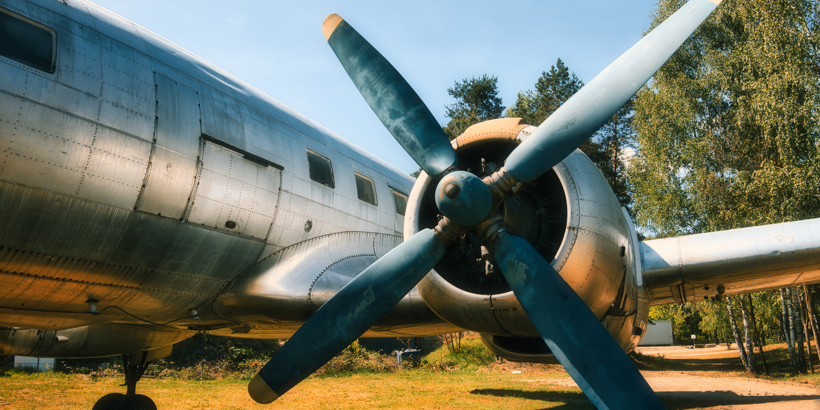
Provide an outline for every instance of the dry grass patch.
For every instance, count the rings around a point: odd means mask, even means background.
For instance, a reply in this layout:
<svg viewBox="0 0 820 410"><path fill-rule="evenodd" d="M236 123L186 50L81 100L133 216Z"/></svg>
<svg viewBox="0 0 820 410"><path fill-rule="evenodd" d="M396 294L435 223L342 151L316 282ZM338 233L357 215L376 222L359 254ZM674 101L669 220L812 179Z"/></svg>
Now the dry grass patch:
<svg viewBox="0 0 820 410"><path fill-rule="evenodd" d="M560 386L549 381L562 379L566 374L541 373L536 376L528 373L508 374L477 372L430 372L422 370L411 370L385 374L362 374L343 377L311 377L278 400L277 409L369 409L374 408L397 409L540 409L564 406L560 409L592 409L591 405L577 387ZM11 373L2 379L0 387L0 407L11 409L32 409L51 408L88 410L100 396L113 391L122 391L120 378L101 378L94 381L89 378L56 373L33 375ZM248 397L245 381L185 381L161 379L147 379L140 382L137 392L151 396L160 409L261 409Z"/></svg>

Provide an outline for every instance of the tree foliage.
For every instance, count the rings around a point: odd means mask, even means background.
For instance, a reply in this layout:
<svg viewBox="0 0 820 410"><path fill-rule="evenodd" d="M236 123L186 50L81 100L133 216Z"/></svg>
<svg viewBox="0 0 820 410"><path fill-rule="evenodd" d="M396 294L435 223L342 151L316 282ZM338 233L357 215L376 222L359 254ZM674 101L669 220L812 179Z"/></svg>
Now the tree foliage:
<svg viewBox="0 0 820 410"><path fill-rule="evenodd" d="M527 124L539 125L582 87L583 83L574 73L570 73L569 69L560 58L548 71L543 72L536 82L535 89L524 92L519 92L516 101L507 111L507 117L521 117Z"/></svg>
<svg viewBox="0 0 820 410"><path fill-rule="evenodd" d="M820 215L820 147L818 123L820 100L818 77L820 70L817 0L726 0L713 14L655 75L649 86L640 91L634 103L635 113L633 120L640 150L630 170L638 222L660 236L705 232L809 218ZM655 12L653 26L661 22L683 4L684 0L661 0Z"/></svg>
<svg viewBox="0 0 820 410"><path fill-rule="evenodd" d="M679 304L671 304L655 306L650 310L650 320L668 320L672 322L673 332L675 339L683 341L689 340L691 334L696 334L700 338L720 343L733 342L725 301L710 299ZM779 294L776 290L752 294L753 306L758 330L765 343L773 343L780 340L780 309ZM742 322L739 304L735 303L735 318L738 322Z"/></svg>
<svg viewBox="0 0 820 410"><path fill-rule="evenodd" d="M633 124L640 149L629 170L638 222L650 233L661 237L721 230L804 219L820 216L820 81L820 32L818 28L820 4L819 0L726 0L656 74L634 99ZM782 340L782 307L778 292L762 292L751 296L758 330L763 341ZM717 337L728 316L724 310L707 308L695 312L702 330ZM684 4L685 0L659 0L652 25L657 25ZM742 323L740 299L736 299L735 321Z"/></svg>
<svg viewBox="0 0 820 410"><path fill-rule="evenodd" d="M445 116L451 119L443 129L451 140L461 134L470 126L483 121L500 118L504 111L502 100L498 95L497 82L497 77L485 75L479 77L475 77L461 81L456 81L453 87L447 89L448 94L456 99L456 103L445 106Z"/></svg>

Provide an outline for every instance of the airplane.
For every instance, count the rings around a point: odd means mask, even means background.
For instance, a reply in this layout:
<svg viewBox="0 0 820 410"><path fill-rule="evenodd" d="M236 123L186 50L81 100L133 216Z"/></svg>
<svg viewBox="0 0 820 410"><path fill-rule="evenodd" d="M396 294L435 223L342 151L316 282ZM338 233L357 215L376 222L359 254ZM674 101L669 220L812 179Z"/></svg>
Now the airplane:
<svg viewBox="0 0 820 410"><path fill-rule="evenodd" d="M378 118L424 171L416 180L269 96L151 32L85 0L0 0L0 153L0 354L44 357L123 356L126 392L103 395L94 409L156 409L152 399L136 393L136 385L151 361L170 355L173 345L200 332L229 337L289 339L249 384L249 395L261 404L274 401L359 337L426 336L465 330L476 331L494 353L514 361L559 361L598 409L664 408L625 353L634 349L646 330L649 306L711 298L820 281L820 219L639 242L634 224L597 168L578 148L657 71L718 4L719 0L692 0L641 40L537 127L510 117L476 124L450 143L429 110L395 68L340 16L329 14L321 29L331 48Z"/></svg>

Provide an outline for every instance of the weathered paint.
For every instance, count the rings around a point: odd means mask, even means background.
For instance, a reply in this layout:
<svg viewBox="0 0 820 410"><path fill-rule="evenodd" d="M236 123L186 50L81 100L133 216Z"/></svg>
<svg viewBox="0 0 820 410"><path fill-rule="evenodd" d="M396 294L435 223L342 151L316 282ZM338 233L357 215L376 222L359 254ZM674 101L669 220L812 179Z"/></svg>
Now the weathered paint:
<svg viewBox="0 0 820 410"><path fill-rule="evenodd" d="M446 135L430 111L408 83L389 62L345 21L340 19L337 15L331 15L326 19L325 35L329 44L361 94L388 130L411 157L427 172L432 175L439 175L456 165L457 159Z"/></svg>

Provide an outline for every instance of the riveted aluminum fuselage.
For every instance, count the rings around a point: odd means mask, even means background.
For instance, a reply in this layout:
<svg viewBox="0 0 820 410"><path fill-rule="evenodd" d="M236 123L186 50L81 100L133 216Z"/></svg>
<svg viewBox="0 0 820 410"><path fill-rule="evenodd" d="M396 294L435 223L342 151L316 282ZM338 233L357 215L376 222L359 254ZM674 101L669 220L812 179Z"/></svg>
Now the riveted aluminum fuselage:
<svg viewBox="0 0 820 410"><path fill-rule="evenodd" d="M317 265L295 273L280 268L271 282L288 284L277 289L279 296L302 308L313 292L314 306L332 266L352 278L382 250L400 243L403 218L394 206L393 191L408 193L414 181L408 175L378 159L283 104L164 39L93 4L82 1L0 0L0 7L12 15L53 29L56 34L56 66L52 74L0 55L0 325L56 330L107 322L168 324L181 329L216 329L247 325L272 328L281 322L255 320L256 314L218 316L211 308L223 290L243 276L261 272L252 268L297 248ZM309 174L308 149L326 158L332 165L333 186L314 181ZM358 199L354 172L374 181L375 205ZM361 236L371 251L344 247L344 237ZM411 293L407 308L429 312L416 293ZM293 324L273 336L284 337L299 325ZM95 301L98 314L90 313L89 301ZM326 253L328 243L339 245ZM278 313L267 309L270 318Z"/></svg>

